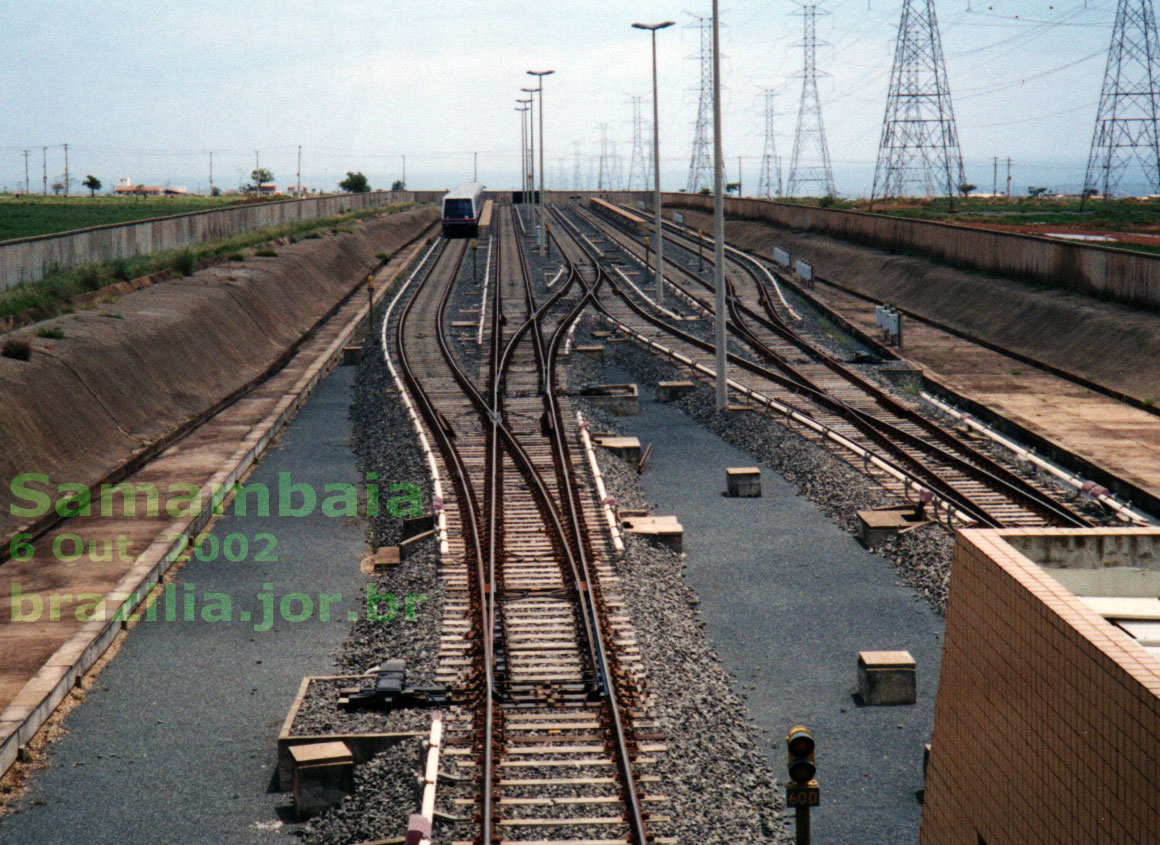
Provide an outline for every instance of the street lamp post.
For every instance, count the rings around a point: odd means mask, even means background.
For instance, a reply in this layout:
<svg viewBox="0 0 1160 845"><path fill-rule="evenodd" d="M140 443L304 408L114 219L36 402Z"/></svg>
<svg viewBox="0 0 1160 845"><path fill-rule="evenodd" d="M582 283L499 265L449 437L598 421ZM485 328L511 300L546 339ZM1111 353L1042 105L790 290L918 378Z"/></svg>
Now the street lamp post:
<svg viewBox="0 0 1160 845"><path fill-rule="evenodd" d="M724 221L722 129L720 86L719 28L718 0L712 1L713 81L714 162L714 271L716 319L715 324L716 370L716 406L718 411L725 411L728 399L726 333L726 298L724 266Z"/></svg>
<svg viewBox="0 0 1160 845"><path fill-rule="evenodd" d="M545 232L543 207L544 193L544 157L543 116L544 109L543 96L543 78L547 75L553 74L555 70L537 71L528 70L528 74L538 77L539 82L540 104L539 125L540 139L539 165L540 175L540 186L537 205L539 212L539 247L542 254L545 248Z"/></svg>
<svg viewBox="0 0 1160 845"><path fill-rule="evenodd" d="M517 100L517 103L523 104L522 107L514 109L521 112L521 153L520 158L521 180L521 191L525 196L523 202L527 202L526 195L528 181L527 164L527 113L531 108L529 104L531 99L525 99Z"/></svg>
<svg viewBox="0 0 1160 845"><path fill-rule="evenodd" d="M535 176L535 134L534 130L535 124L535 93L537 89L531 88L521 88L528 96L527 100L529 104L528 127L528 155L526 171L528 175L528 185L529 195L534 204Z"/></svg>
<svg viewBox="0 0 1160 845"><path fill-rule="evenodd" d="M528 188L528 118L523 115L528 109L527 105L512 110L519 111L520 115L520 191ZM524 102L521 100L516 100L516 102Z"/></svg>
<svg viewBox="0 0 1160 845"><path fill-rule="evenodd" d="M659 119L656 47L656 31L673 25L672 20L656 24L633 23L633 28L651 31L653 80L653 130L654 140L653 146L654 166L654 203L656 215L655 235L656 243L656 296L658 305L662 304L664 296L663 279L663 237L659 161Z"/></svg>

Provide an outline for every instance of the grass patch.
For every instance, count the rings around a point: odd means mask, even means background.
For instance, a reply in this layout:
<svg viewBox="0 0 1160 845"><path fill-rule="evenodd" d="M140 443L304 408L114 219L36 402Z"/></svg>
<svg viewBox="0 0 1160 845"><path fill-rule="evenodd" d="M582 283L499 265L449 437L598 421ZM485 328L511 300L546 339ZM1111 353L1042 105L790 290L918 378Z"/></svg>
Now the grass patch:
<svg viewBox="0 0 1160 845"><path fill-rule="evenodd" d="M118 282L175 267L179 253L187 253L195 263L207 257L226 255L231 260L244 261L243 249L293 234L314 238L321 237L321 232L332 228L338 231L338 223L407 210L415 204L400 204L357 211L341 216L298 221L245 233L216 241L148 255L89 264L54 270L37 282L20 284L0 293L0 317L43 306Z"/></svg>
<svg viewBox="0 0 1160 845"><path fill-rule="evenodd" d="M378 252L375 256L378 260L385 263L390 261L392 257L391 253L383 252Z"/></svg>
<svg viewBox="0 0 1160 845"><path fill-rule="evenodd" d="M124 316L122 314L115 312L101 312L100 315L101 316L114 319L124 319Z"/></svg>
<svg viewBox="0 0 1160 845"><path fill-rule="evenodd" d="M37 336L43 338L48 339L61 340L65 338L65 332L59 327L41 327L36 332Z"/></svg>
<svg viewBox="0 0 1160 845"><path fill-rule="evenodd" d="M240 198L178 197L138 198L126 197L56 197L10 196L0 198L0 240L37 236L102 225L115 224L185 213L223 208L246 201Z"/></svg>
<svg viewBox="0 0 1160 845"><path fill-rule="evenodd" d="M191 249L186 248L178 252L175 256L173 262L173 268L179 272L184 276L189 276L193 274L196 268L197 259Z"/></svg>
<svg viewBox="0 0 1160 845"><path fill-rule="evenodd" d="M255 251L255 255L259 257L275 257L278 255L277 251L271 248L261 248Z"/></svg>
<svg viewBox="0 0 1160 845"><path fill-rule="evenodd" d="M29 361L31 354L31 347L28 341L10 338L5 341L0 349L0 356L23 361Z"/></svg>

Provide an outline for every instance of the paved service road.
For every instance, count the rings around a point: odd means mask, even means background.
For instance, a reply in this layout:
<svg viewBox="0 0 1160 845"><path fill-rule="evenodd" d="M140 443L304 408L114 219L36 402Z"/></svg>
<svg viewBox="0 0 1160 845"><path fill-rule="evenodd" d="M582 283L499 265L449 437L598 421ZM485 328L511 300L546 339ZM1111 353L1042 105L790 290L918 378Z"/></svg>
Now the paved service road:
<svg viewBox="0 0 1160 845"><path fill-rule="evenodd" d="M324 516L317 505L310 516L277 516L279 472L317 491L320 506L326 484L357 484L355 460L350 448L349 391L357 368L347 366L328 375L246 482L266 484L271 492L271 516L222 517L213 528L219 544L216 560L191 560L176 577L176 621L167 622L162 608L156 622L142 622L132 631L83 704L64 721L68 735L50 747L48 768L36 775L22 811L0 821L0 841L18 843L229 843L297 841L280 823L291 818L286 795L272 791L276 736L303 675L328 673L350 626L345 614L357 609L362 578L357 563L364 550L363 518ZM209 592L228 595L234 622L202 620ZM276 603L293 591L312 596L315 606L309 619L291 622L303 611L301 600L287 605L285 619ZM332 605L330 622L319 621L319 593L342 594L343 601ZM269 585L273 620L269 630L264 629L263 585ZM189 593L195 598L195 621L184 622L184 598ZM239 557L242 542L231 534L246 538L249 553L236 563L225 556ZM300 490L288 504L301 509L304 495ZM213 542L203 546L203 557L213 558Z"/></svg>
<svg viewBox="0 0 1160 845"><path fill-rule="evenodd" d="M916 841L920 811L914 792L921 788L922 746L929 741L944 621L896 577L888 561L871 554L766 466L762 468L763 497L754 499L725 498L725 467L755 465L754 459L715 436L673 406L652 401L651 390L642 384L641 415L618 417L617 424L625 434L653 444L654 452L642 481L646 498L662 513L676 514L684 528L688 583L698 595L708 636L748 701L750 717L761 731L775 774L785 778L785 733L796 723L806 724L815 734L822 805L812 813L813 843L903 843ZM867 708L855 705L857 652L869 649L908 649L917 661L919 703L910 706Z"/></svg>

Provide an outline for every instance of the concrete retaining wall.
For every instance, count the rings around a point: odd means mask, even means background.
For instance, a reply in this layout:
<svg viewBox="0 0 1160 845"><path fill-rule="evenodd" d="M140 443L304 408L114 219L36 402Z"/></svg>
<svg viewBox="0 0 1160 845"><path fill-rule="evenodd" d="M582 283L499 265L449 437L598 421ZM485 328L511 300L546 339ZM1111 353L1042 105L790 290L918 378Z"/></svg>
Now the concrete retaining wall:
<svg viewBox="0 0 1160 845"><path fill-rule="evenodd" d="M755 199L726 199L726 214L768 222L782 227L813 232L902 253L917 253L947 264L1022 279L1026 279L1155 308L1160 306L1160 257L1102 246L1066 242L1047 238L971 228L957 225L852 211L817 208ZM712 211L712 197L668 192L662 196L666 206ZM615 202L633 202L651 195L640 192L605 192L600 195ZM568 196L589 192L559 192L548 196L550 201L565 201Z"/></svg>
<svg viewBox="0 0 1160 845"><path fill-rule="evenodd" d="M332 216L347 211L405 202L433 202L442 196L442 191L381 191L362 194L347 194L247 205L168 216L130 223L105 225L49 235L0 242L0 291L22 282L37 281L55 267L68 267L93 261L132 257L224 238L258 229L296 221Z"/></svg>
<svg viewBox="0 0 1160 845"><path fill-rule="evenodd" d="M0 356L0 390L5 409L0 425L0 538L28 528L26 518L10 512L15 496L9 482L21 473L46 474L53 480L94 485L266 370L379 263L375 253L396 251L437 221L437 211L429 207L360 221L351 232L279 247L277 258L251 258L243 264L223 265L125 295L107 306L108 314L90 310L60 316L42 325L61 329L64 340L40 339L31 328L18 330L11 336L28 341L33 351L28 362Z"/></svg>

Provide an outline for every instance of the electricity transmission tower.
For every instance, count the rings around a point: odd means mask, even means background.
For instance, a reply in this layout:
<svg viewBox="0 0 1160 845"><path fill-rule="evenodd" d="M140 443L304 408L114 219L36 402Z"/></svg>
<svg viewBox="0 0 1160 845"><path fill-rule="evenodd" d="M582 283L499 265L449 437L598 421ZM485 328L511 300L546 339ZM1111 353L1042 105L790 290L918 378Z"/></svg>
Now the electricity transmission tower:
<svg viewBox="0 0 1160 845"><path fill-rule="evenodd" d="M1106 200L1115 194L1127 168L1134 160L1142 168L1149 192L1160 193L1160 138L1158 104L1160 97L1160 51L1152 0L1118 0L1117 9L1085 178L1084 197L1099 193Z"/></svg>
<svg viewBox="0 0 1160 845"><path fill-rule="evenodd" d="M599 124L600 132L599 161L597 183L597 190L603 191L605 184L605 174L608 173L609 144L607 135L608 123Z"/></svg>
<svg viewBox="0 0 1160 845"><path fill-rule="evenodd" d="M574 144L573 190L578 191L583 189L584 185L582 169L582 163L583 159L582 155L580 142L576 141Z"/></svg>
<svg viewBox="0 0 1160 845"><path fill-rule="evenodd" d="M781 161L776 152L775 137L775 118L777 114L774 107L775 90L771 88L764 89L764 123L765 129L764 146L760 170L757 196L769 199L782 196Z"/></svg>
<svg viewBox="0 0 1160 845"><path fill-rule="evenodd" d="M698 28L700 32L700 48L698 58L700 66L700 85L698 101L698 109L686 193L695 194L703 187L712 187L712 172L709 153L709 128L712 122L713 88L712 18L706 17L697 17L687 28Z"/></svg>
<svg viewBox="0 0 1160 845"><path fill-rule="evenodd" d="M904 196L913 192L923 196L945 195L953 198L966 182L933 0L903 0L895 51L871 199Z"/></svg>
<svg viewBox="0 0 1160 845"><path fill-rule="evenodd" d="M812 4L803 4L800 14L803 18L803 69L799 75L802 79L802 90L787 188L788 195L796 197L799 187L810 184L818 184L826 196L832 196L836 193L834 185L817 86L817 77L826 74L816 69L817 46L828 44L816 38L816 14L829 14Z"/></svg>
<svg viewBox="0 0 1160 845"><path fill-rule="evenodd" d="M632 96L633 119L633 142L626 190L647 190L648 163L645 158L643 135L642 103L644 98L638 96Z"/></svg>

